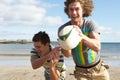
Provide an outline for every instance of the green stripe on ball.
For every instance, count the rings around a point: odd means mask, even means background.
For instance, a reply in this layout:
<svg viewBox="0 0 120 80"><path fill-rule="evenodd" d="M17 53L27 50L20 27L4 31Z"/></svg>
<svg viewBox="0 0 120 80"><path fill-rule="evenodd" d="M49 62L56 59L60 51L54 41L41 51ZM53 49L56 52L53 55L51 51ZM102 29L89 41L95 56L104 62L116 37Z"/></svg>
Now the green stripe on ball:
<svg viewBox="0 0 120 80"><path fill-rule="evenodd" d="M59 36L59 38L64 41L65 41L71 33L71 32L73 28L72 28L69 33L65 34L67 35Z"/></svg>

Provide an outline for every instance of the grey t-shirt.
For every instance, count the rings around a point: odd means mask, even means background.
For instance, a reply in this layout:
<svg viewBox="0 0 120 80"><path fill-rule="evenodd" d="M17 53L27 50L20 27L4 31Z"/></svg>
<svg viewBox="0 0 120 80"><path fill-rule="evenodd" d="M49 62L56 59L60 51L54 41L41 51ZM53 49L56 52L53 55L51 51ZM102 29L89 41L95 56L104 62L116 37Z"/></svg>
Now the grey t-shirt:
<svg viewBox="0 0 120 80"><path fill-rule="evenodd" d="M94 64L99 61L100 57L100 54L91 49L84 44L85 43L79 42L80 43L76 46L78 47L74 47L76 48L72 49L72 53L73 59L76 65L79 66L89 66ZM84 35L88 36L89 37L88 35L92 32L95 32L100 33L98 27L95 23L94 21L90 20L84 19L83 24L80 26L79 27ZM61 29L68 25L71 25L71 22L70 21L68 22L63 25L58 29L58 33L59 33Z"/></svg>

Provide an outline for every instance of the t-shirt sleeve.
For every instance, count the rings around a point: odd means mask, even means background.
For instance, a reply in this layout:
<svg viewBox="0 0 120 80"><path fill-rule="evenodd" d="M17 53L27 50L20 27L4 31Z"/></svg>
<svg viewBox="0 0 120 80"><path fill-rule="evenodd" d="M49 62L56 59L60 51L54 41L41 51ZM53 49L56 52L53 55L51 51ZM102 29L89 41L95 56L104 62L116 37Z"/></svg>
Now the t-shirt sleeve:
<svg viewBox="0 0 120 80"><path fill-rule="evenodd" d="M90 27L89 32L89 33L92 32L92 31L100 34L99 26L98 25L95 21L91 20L91 22L90 20L88 25L90 26L89 29Z"/></svg>
<svg viewBox="0 0 120 80"><path fill-rule="evenodd" d="M30 53L31 53L31 56L35 56L39 57L37 52L36 52L34 48L33 48Z"/></svg>

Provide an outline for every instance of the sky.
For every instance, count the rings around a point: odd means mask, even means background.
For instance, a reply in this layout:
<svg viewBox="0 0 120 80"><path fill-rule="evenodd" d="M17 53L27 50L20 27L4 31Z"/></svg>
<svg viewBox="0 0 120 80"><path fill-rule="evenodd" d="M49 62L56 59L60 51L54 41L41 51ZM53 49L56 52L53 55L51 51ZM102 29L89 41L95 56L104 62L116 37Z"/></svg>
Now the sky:
<svg viewBox="0 0 120 80"><path fill-rule="evenodd" d="M52 41L56 41L57 39L57 31L60 26L70 20L66 14L64 12L64 1L66 0L0 0L0 40L5 40L3 39L11 40L26 39L31 40L34 34L40 31L45 31L49 34L50 38ZM94 9L91 16L87 18L93 20L99 25L100 31L101 42L120 42L120 19L119 21L120 15L120 8L119 10L120 4L119 6L120 0L93 0L94 4Z"/></svg>

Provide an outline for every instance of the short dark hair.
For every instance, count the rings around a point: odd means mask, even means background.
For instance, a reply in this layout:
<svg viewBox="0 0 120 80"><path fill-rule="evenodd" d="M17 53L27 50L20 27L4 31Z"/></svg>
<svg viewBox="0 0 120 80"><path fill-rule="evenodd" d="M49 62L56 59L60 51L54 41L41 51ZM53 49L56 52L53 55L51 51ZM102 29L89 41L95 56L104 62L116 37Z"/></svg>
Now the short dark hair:
<svg viewBox="0 0 120 80"><path fill-rule="evenodd" d="M39 42L39 41L43 44L45 45L46 43L50 43L50 39L48 34L44 31L39 31L41 32L36 33L33 37L32 41L35 42Z"/></svg>

